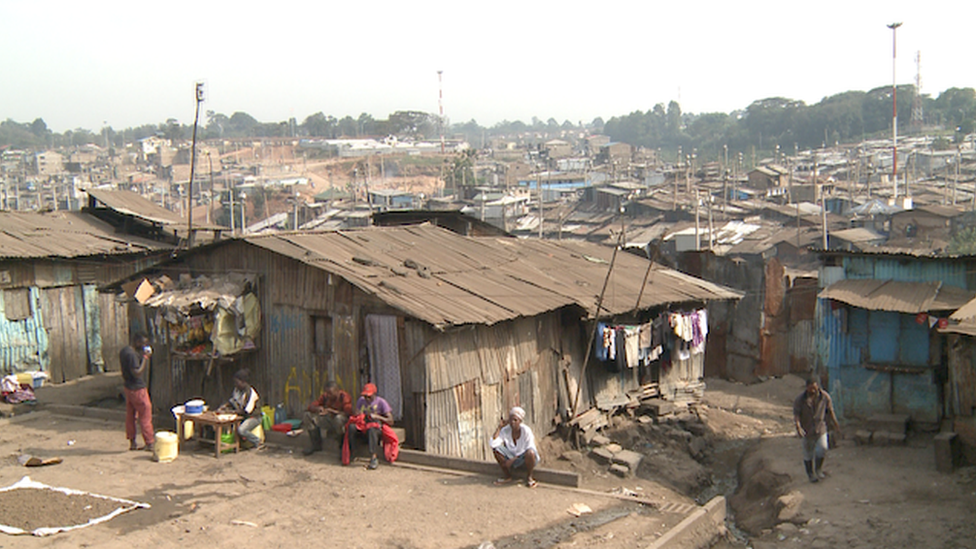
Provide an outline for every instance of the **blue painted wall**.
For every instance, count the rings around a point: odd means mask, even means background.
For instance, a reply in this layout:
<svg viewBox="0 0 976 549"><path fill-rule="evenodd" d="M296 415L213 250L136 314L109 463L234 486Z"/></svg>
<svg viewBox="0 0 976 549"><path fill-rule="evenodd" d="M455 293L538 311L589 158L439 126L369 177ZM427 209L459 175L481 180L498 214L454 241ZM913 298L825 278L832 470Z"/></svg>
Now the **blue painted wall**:
<svg viewBox="0 0 976 549"><path fill-rule="evenodd" d="M927 323L920 324L915 321L915 315L880 311L871 311L848 306L832 309L829 300L818 300L816 318L820 366L826 370L829 377L828 389L834 399L836 411L840 416L865 418L878 413L907 413L916 421L935 422L940 419L939 389L929 363L930 347L930 329ZM847 256L842 259L843 278L860 279L869 278L910 282L938 282L967 289L966 263L947 261L920 261L899 257ZM914 369L917 373L894 373L868 368L865 364L894 366ZM821 268L821 288L839 279L834 273Z"/></svg>
<svg viewBox="0 0 976 549"><path fill-rule="evenodd" d="M38 288L29 288L31 315L28 319L14 321L8 320L5 311L3 301L3 291L0 291L0 373L12 373L41 370L48 371L48 335L44 327L42 311L39 305L40 294Z"/></svg>

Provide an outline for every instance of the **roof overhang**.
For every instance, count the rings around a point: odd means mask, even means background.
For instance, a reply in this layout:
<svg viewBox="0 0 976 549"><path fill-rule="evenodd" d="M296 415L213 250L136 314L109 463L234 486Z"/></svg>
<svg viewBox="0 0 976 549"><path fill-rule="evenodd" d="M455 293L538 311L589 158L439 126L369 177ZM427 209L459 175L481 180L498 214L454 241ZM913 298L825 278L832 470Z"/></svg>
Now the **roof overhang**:
<svg viewBox="0 0 976 549"><path fill-rule="evenodd" d="M975 292L937 282L901 282L889 280L867 279L845 279L832 284L819 293L818 298L835 300L856 307L871 310L896 312L910 314L938 311L955 311L970 302L976 296Z"/></svg>

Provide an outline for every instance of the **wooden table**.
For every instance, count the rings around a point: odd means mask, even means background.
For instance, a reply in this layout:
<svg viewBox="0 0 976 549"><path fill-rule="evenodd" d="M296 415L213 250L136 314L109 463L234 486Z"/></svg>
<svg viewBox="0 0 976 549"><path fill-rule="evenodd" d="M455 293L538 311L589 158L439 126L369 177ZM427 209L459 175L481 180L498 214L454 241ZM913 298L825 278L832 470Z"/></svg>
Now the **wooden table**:
<svg viewBox="0 0 976 549"><path fill-rule="evenodd" d="M177 428L178 446L183 444L183 426L185 421L191 421L194 425L194 438L206 444L214 444L215 458L219 458L224 449L233 449L236 454L240 449L240 442L237 431L242 419L236 415L231 419L226 419L218 416L225 415L210 411L206 411L200 414L182 414L177 422ZM197 434L202 431L198 428L203 425L208 425L214 428L215 436L213 441L201 437ZM226 443L221 440L224 430L229 428L234 438L233 443Z"/></svg>

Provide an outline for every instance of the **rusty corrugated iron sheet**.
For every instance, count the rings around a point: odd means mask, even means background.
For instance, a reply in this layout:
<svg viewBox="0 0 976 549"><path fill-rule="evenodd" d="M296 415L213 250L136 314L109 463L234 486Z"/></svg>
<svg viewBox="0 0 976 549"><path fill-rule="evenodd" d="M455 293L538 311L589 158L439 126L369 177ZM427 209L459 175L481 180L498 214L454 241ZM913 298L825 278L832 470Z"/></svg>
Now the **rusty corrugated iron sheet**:
<svg viewBox="0 0 976 549"><path fill-rule="evenodd" d="M110 190L88 189L88 194L106 207L119 213L131 216L150 223L169 226L186 224L186 220L176 213L166 209L137 193L125 190Z"/></svg>
<svg viewBox="0 0 976 549"><path fill-rule="evenodd" d="M976 318L976 299L973 299L954 312L950 317L950 319L958 321L964 321L970 319Z"/></svg>
<svg viewBox="0 0 976 549"><path fill-rule="evenodd" d="M5 211L0 213L0 258L45 258L49 257L70 258L87 256L135 254L170 249L171 245L117 233L113 227L87 214L66 211L43 213Z"/></svg>
<svg viewBox="0 0 976 549"><path fill-rule="evenodd" d="M830 285L819 294L818 298L835 300L865 309L906 313L917 313L935 311L957 310L975 297L976 293L953 286L945 285L940 282L900 282L889 280L867 279L844 279Z"/></svg>
<svg viewBox="0 0 976 549"><path fill-rule="evenodd" d="M740 298L740 292L656 265L651 271L639 305L636 301L649 261L630 253L618 253L600 314L595 308L613 252L612 248L580 242L525 240L497 237L467 237L430 225L313 233L281 233L246 238L247 242L341 276L365 292L440 329L454 325L495 323L520 317L529 317L573 304L583 307L591 317L613 315L670 304Z"/></svg>

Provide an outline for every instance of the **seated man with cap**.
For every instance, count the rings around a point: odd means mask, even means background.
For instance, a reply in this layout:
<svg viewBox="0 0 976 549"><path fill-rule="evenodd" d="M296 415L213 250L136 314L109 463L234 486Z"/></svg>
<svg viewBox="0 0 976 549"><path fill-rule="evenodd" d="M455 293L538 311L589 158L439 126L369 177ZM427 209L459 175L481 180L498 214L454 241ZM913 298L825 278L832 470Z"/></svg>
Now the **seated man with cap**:
<svg viewBox="0 0 976 549"><path fill-rule="evenodd" d="M398 446L399 442L391 427L394 421L392 408L388 402L377 394L377 386L372 383L367 383L364 387L351 416L346 425L346 433L343 441L342 454L342 465L348 465L352 452L352 447L356 434L365 432L369 442L369 450L371 458L367 468L371 470L378 468L378 454L381 441L383 445L384 455L388 462L394 462L398 454Z"/></svg>
<svg viewBox="0 0 976 549"><path fill-rule="evenodd" d="M505 476L495 481L496 486L512 482L512 469L525 466L527 473L527 486L533 488L538 484L533 475L534 468L540 460L532 429L522 423L525 416L525 410L517 406L512 408L507 421L503 420L496 431L490 443L496 460Z"/></svg>

